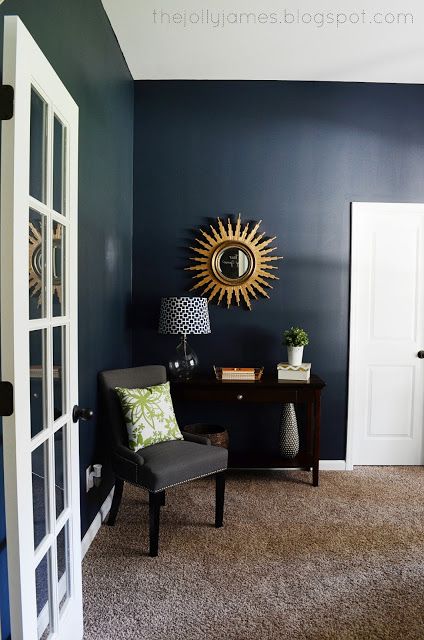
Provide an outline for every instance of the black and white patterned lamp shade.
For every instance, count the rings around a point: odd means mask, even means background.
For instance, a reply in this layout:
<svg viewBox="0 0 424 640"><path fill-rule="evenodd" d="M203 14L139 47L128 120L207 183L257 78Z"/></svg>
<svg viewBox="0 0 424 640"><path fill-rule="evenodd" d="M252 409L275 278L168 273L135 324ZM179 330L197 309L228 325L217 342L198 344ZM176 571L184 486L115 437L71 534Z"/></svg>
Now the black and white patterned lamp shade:
<svg viewBox="0 0 424 640"><path fill-rule="evenodd" d="M166 334L187 335L191 334L211 334L208 307L208 302L207 298L201 297L169 297L161 299L161 304L159 326L159 334Z"/></svg>

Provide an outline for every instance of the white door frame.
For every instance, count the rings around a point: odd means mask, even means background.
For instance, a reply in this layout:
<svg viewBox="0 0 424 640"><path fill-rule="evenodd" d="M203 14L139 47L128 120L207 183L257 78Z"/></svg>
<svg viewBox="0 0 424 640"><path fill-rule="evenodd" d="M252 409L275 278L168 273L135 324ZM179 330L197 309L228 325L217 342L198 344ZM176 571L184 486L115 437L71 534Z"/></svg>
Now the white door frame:
<svg viewBox="0 0 424 640"><path fill-rule="evenodd" d="M358 374L357 363L357 351L360 341L360 337L357 330L358 324L357 315L359 292L359 280L358 273L355 269L354 258L360 245L361 238L357 232L355 221L358 215L371 206L376 209L381 208L382 211L395 212L399 211L400 206L404 210L406 215L409 213L422 213L423 209L423 203L393 203L371 202L351 202L351 229L350 302L349 345L348 402L347 436L346 453L346 470L353 470L355 436L357 421L355 402L356 393L355 382Z"/></svg>
<svg viewBox="0 0 424 640"><path fill-rule="evenodd" d="M69 536L76 563L70 567L72 585L71 606L63 610L63 622L81 599L81 554L79 472L78 424L71 425L72 405L78 403L78 343L77 272L78 150L78 107L18 17L6 16L5 23L3 83L14 86L15 96L14 117L2 123L1 196L1 303L2 318L1 335L2 377L14 383L15 413L3 421L5 496L11 630L13 638L28 640L37 639L35 579L36 558L49 549L51 535L70 517ZM40 436L39 441L43 442L43 431L31 440L29 401L29 356L28 341L29 331L44 327L46 321L29 320L28 283L28 212L31 204L53 221L66 225L66 249L68 253L65 277L69 284L66 315L56 319L47 314L50 324L56 320L58 325L66 325L67 343L66 355L73 374L65 382L67 405L66 409L68 457L74 462L69 474L67 506L56 521L50 489L49 505L51 534L47 534L35 554L34 549L32 502L31 444ZM30 104L31 84L48 100L49 108L68 126L67 155L68 168L67 189L68 210L66 219L52 211L53 204L45 206L29 197L29 176ZM82 637L82 613L81 624L53 636L57 638ZM58 602L58 587L53 582L57 569L55 555L51 550L53 601ZM54 477L54 455L50 452L48 462L50 480ZM50 160L51 164L53 117L49 115ZM52 390L48 389L49 425L52 419ZM47 192L52 193L52 180L47 166ZM52 365L52 346L49 342L47 369ZM53 623L58 625L58 613L56 609L53 613ZM47 267L48 283L52 269L50 263ZM43 82L46 86L48 97L43 95ZM47 241L51 240L51 227L47 232ZM46 375L53 380L53 370Z"/></svg>

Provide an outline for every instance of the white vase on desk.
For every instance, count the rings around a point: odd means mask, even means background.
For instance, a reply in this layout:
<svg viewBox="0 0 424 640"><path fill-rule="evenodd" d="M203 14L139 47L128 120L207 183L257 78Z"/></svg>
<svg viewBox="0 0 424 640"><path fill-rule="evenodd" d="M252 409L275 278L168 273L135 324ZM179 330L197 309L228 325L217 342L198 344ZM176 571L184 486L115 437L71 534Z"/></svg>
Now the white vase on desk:
<svg viewBox="0 0 424 640"><path fill-rule="evenodd" d="M288 363L291 365L296 366L300 366L302 363L303 355L303 351L304 347L302 346L297 347L293 346L287 346L288 358Z"/></svg>

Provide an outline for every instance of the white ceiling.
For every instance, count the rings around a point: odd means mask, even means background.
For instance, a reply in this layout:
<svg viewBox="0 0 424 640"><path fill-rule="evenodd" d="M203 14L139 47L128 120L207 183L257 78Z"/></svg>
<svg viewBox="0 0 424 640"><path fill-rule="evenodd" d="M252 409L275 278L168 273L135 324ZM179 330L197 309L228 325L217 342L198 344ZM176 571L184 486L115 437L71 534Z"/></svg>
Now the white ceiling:
<svg viewBox="0 0 424 640"><path fill-rule="evenodd" d="M322 3L325 12L340 13L340 24L346 15L347 24L318 26L322 19L314 0L283 2L279 0L224 0L220 3L195 0L162 0L158 3L151 0L102 0L134 79L236 79L313 80L406 83L424 83L424 0L390 0L385 8L381 1L363 0L356 8L352 0L327 0ZM294 14L298 11L305 21L312 20L311 24L297 24L297 15L294 24L284 24L284 6ZM395 24L370 24L377 11L387 15L387 20L395 19ZM397 24L396 12L413 14L413 24ZM251 24L230 24L235 20L247 20L239 14L253 12L249 19ZM212 26L219 12L221 21L224 9L227 16L224 26ZM349 20L355 21L358 15L359 24L349 24ZM382 15L378 15L375 20L383 20ZM189 23L198 20L198 25Z"/></svg>

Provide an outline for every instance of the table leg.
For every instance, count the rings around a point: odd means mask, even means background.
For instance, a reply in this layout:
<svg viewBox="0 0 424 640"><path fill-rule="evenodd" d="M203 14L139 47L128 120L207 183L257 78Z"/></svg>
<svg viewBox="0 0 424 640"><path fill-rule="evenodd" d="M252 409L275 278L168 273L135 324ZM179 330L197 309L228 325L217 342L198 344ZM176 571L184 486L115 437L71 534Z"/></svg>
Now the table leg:
<svg viewBox="0 0 424 640"><path fill-rule="evenodd" d="M320 447L320 433L321 411L321 404L320 391L315 391L314 398L314 428L313 451L313 486L318 486L319 482L319 469Z"/></svg>
<svg viewBox="0 0 424 640"><path fill-rule="evenodd" d="M313 447L313 400L312 398L306 403L307 411L306 436L305 448L308 459L312 459Z"/></svg>

